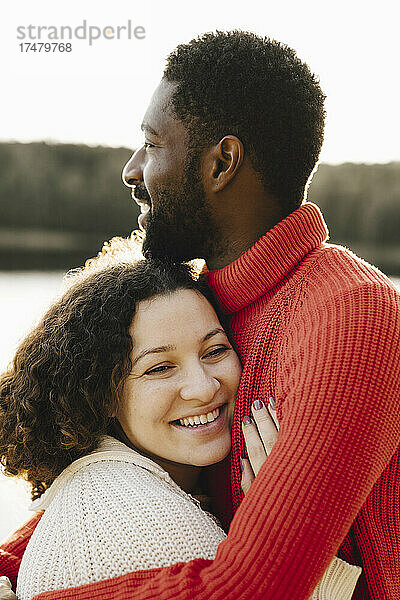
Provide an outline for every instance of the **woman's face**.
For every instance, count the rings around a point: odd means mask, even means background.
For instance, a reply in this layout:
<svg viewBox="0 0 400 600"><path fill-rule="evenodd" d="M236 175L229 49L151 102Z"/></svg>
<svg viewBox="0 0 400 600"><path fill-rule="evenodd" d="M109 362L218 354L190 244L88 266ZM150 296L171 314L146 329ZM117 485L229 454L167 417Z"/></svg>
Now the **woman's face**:
<svg viewBox="0 0 400 600"><path fill-rule="evenodd" d="M202 295L192 290L179 290L169 295L159 296L139 303L130 330L133 339L132 370L125 384L117 416L126 435L134 446L148 455L187 465L205 466L218 462L228 455L231 445L230 425L234 399L241 373L240 363L211 305Z"/></svg>

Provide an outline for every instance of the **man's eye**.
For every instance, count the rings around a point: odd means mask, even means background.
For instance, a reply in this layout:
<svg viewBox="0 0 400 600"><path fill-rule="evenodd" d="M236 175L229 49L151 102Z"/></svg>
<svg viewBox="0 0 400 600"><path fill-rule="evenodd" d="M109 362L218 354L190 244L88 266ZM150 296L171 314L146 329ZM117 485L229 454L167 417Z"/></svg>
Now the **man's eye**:
<svg viewBox="0 0 400 600"><path fill-rule="evenodd" d="M230 351L230 347L224 346L219 346L221 347L215 348L206 354L203 358L214 358L222 355L228 351L229 349Z"/></svg>
<svg viewBox="0 0 400 600"><path fill-rule="evenodd" d="M166 365L159 365L161 366L156 367L145 372L145 375L161 374L164 373L173 368L173 367Z"/></svg>

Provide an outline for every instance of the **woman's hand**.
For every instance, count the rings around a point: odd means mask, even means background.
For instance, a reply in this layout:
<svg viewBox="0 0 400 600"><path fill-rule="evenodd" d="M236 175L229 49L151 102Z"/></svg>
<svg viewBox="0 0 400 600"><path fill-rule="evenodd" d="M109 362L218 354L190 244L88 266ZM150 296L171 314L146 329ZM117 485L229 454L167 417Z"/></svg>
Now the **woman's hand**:
<svg viewBox="0 0 400 600"><path fill-rule="evenodd" d="M11 584L8 578L4 576L0 576L0 600L17 600L17 597L13 592L11 588Z"/></svg>
<svg viewBox="0 0 400 600"><path fill-rule="evenodd" d="M268 410L262 401L256 400L252 406L252 410L253 420L250 416L245 416L242 423L242 428L247 450L248 458L241 458L242 477L241 484L244 495L248 491L255 477L261 468L272 449L278 437L278 422L276 416L274 399L270 398Z"/></svg>

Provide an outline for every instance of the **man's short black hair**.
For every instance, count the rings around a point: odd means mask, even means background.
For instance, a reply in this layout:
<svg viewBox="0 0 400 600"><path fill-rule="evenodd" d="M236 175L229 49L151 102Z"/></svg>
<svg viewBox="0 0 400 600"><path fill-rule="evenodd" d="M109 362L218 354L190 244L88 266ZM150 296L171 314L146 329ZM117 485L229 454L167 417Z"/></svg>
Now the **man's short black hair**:
<svg viewBox="0 0 400 600"><path fill-rule="evenodd" d="M164 79L178 84L172 100L174 112L185 124L192 137L192 145L204 148L219 141L224 135L235 134L242 142L255 170L259 174L266 189L276 197L287 214L296 209L302 202L307 182L319 156L323 140L324 120L324 98L318 80L312 73L307 65L300 60L292 49L282 43L247 32L240 31L207 33L187 44L180 45L169 55L164 73Z"/></svg>

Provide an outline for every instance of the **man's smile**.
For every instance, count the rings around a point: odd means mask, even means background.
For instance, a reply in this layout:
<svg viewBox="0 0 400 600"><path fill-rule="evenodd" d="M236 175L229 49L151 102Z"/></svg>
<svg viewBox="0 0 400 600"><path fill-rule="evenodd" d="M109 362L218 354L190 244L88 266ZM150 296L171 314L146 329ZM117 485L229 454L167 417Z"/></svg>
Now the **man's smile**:
<svg viewBox="0 0 400 600"><path fill-rule="evenodd" d="M135 194L135 190L132 190L131 195L132 199L137 203L140 208L145 207L150 207L151 203L151 202L146 199L140 198Z"/></svg>
<svg viewBox="0 0 400 600"><path fill-rule="evenodd" d="M133 189L131 193L131 197L137 204L140 208L141 213L138 218L138 224L141 230L145 230L148 215L150 211L151 207L151 203L150 196L146 188L142 184L137 184Z"/></svg>
<svg viewBox="0 0 400 600"><path fill-rule="evenodd" d="M137 201L146 202L151 205L151 200L150 195L148 191L143 182L140 182L133 186L132 191L132 197Z"/></svg>
<svg viewBox="0 0 400 600"><path fill-rule="evenodd" d="M133 197L140 208L141 213L138 217L138 224L140 228L140 229L145 230L145 228L149 212L150 212L151 206L146 202L145 201L136 199L132 193L132 197Z"/></svg>

